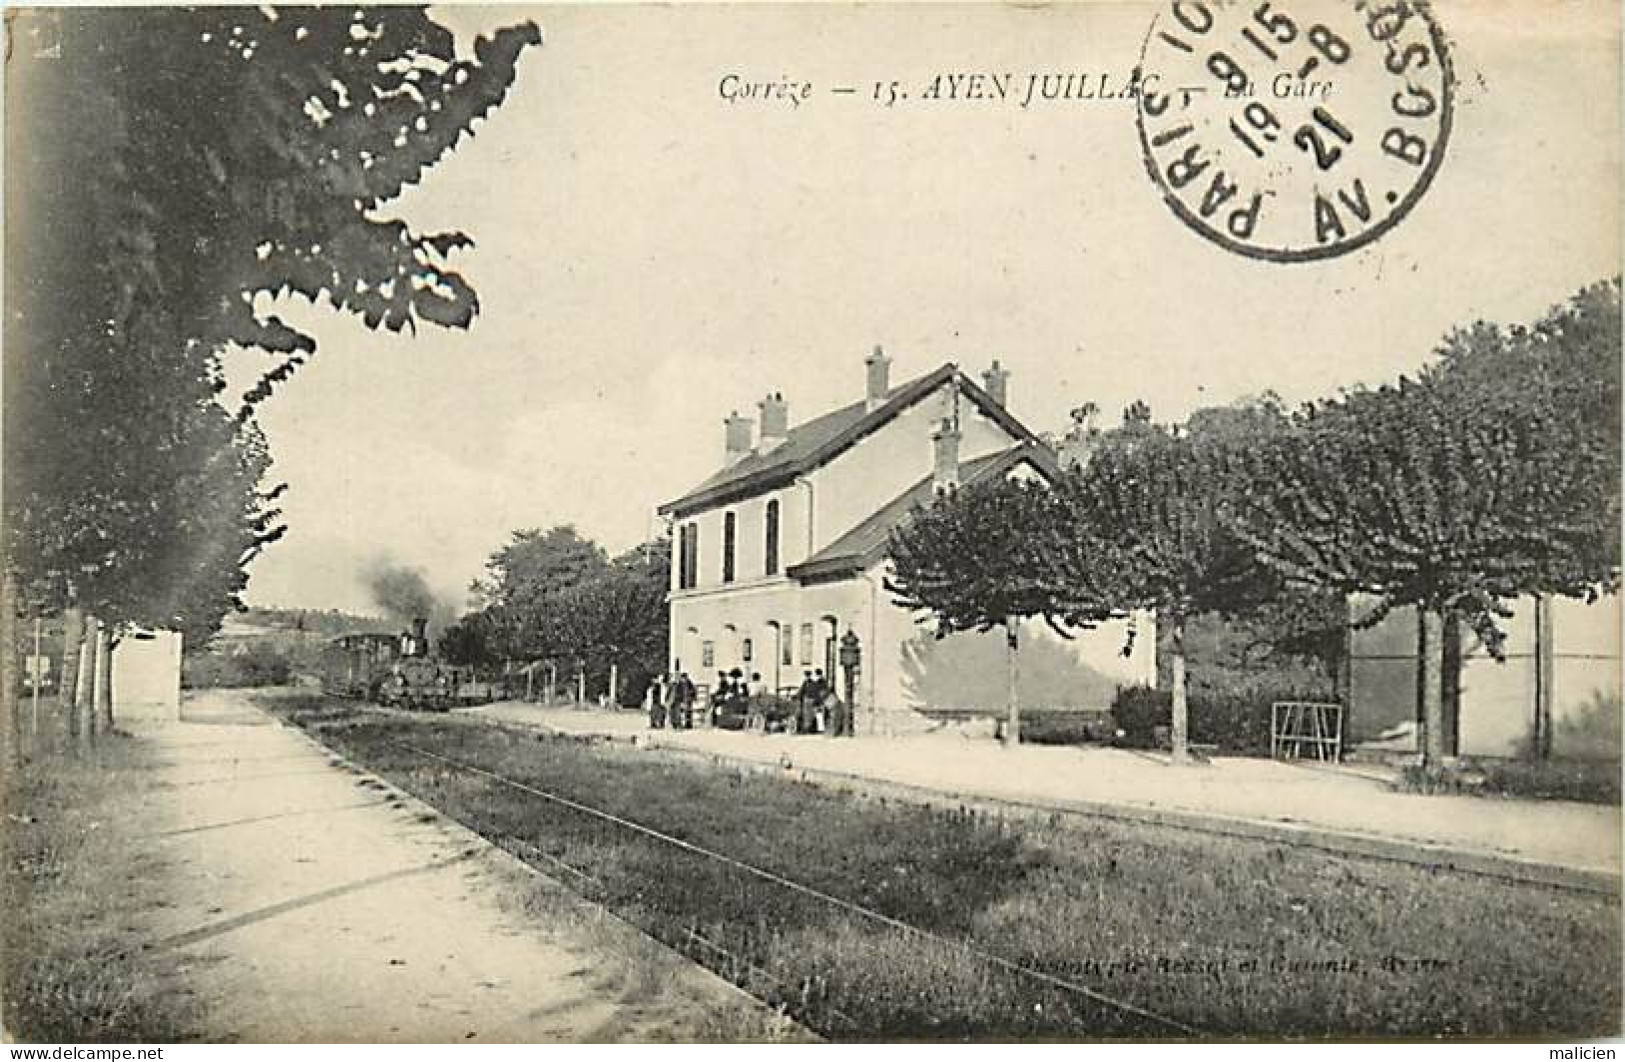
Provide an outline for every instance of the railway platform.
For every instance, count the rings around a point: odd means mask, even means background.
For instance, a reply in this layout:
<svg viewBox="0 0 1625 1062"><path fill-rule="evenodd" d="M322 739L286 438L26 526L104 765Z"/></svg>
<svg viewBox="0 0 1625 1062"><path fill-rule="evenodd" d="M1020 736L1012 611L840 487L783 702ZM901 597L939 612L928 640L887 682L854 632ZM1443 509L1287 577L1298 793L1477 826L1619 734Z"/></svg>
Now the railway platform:
<svg viewBox="0 0 1625 1062"><path fill-rule="evenodd" d="M705 729L651 731L642 712L502 702L455 713L476 719L579 735L598 735L760 765L774 765L855 789L877 786L924 798L983 799L1041 810L1050 809L1202 829L1370 857L1472 869L1496 876L1618 893L1620 888L1622 819L1619 806L1452 795L1424 795L1393 790L1388 773L1368 765L1351 769L1250 758L1219 757L1204 765L1176 769L1157 755L1116 748L1029 746L1008 749L987 738L947 731L892 737L846 739Z"/></svg>

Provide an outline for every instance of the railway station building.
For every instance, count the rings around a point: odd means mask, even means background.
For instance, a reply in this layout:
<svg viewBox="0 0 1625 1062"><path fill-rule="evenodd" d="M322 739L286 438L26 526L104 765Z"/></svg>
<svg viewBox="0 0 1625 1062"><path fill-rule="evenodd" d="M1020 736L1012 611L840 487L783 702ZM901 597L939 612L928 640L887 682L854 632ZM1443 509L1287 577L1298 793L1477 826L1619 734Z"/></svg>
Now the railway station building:
<svg viewBox="0 0 1625 1062"><path fill-rule="evenodd" d="M862 656L856 698L858 732L902 732L928 725L930 715L998 714L1007 700L1003 632L936 637L933 618L901 608L884 586L890 532L939 490L1000 476L1052 478L1058 471L1058 455L1008 410L1010 374L995 360L977 383L951 362L896 386L890 384L890 359L878 346L863 362L861 398L793 426L783 393L770 393L759 404L759 421L733 413L725 419L723 466L696 487L658 510L672 522L669 662L704 688L735 667L788 694L817 667L841 690L840 645L854 635ZM1135 614L1062 639L1035 622L1024 633L1019 696L1026 708L1106 710L1119 686L1155 682L1155 633L1151 617Z"/></svg>

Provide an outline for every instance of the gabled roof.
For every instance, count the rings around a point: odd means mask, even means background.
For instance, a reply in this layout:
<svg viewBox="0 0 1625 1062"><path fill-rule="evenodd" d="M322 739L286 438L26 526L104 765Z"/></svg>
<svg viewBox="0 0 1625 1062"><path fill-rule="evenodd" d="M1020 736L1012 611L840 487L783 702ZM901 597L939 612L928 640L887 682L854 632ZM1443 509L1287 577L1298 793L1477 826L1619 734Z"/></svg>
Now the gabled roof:
<svg viewBox="0 0 1625 1062"><path fill-rule="evenodd" d="M842 577L866 569L884 556L893 530L905 522L916 505L928 505L933 497L933 476L928 475L879 510L805 561L786 569L786 575L803 582ZM1034 440L963 463L960 468L960 483L964 486L1006 475L1026 460L1051 482L1058 474L1058 463L1050 449L1039 441Z"/></svg>
<svg viewBox="0 0 1625 1062"><path fill-rule="evenodd" d="M682 497L660 506L658 513L676 517L780 487L834 459L951 380L957 380L962 392L977 408L1015 438L1028 442L1038 442L1033 434L951 362L890 390L886 401L871 411L862 400L793 427L784 441L768 451L755 451L716 473Z"/></svg>

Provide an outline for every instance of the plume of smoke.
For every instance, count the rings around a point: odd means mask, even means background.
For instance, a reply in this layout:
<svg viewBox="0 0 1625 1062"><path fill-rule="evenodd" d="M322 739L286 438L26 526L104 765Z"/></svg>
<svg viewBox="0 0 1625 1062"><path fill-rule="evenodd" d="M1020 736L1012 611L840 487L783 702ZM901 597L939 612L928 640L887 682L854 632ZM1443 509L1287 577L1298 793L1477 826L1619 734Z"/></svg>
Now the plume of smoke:
<svg viewBox="0 0 1625 1062"><path fill-rule="evenodd" d="M403 564L385 555L370 561L363 570L362 580L378 610L404 630L414 619L423 618L428 621L431 634L445 628L455 617L455 605L439 596L430 586L422 569Z"/></svg>

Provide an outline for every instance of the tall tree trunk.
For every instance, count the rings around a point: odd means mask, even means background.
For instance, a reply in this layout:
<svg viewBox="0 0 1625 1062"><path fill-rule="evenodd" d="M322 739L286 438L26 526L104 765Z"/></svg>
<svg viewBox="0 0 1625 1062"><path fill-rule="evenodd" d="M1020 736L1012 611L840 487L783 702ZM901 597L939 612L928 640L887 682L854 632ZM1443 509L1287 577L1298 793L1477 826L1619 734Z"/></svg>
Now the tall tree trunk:
<svg viewBox="0 0 1625 1062"><path fill-rule="evenodd" d="M1011 616L1005 620L1007 656L1007 713L1002 735L1004 746L1013 748L1020 744L1020 707L1018 687L1019 679L1019 644L1020 618Z"/></svg>
<svg viewBox="0 0 1625 1062"><path fill-rule="evenodd" d="M1418 606L1417 652L1417 707L1421 731L1419 746L1421 753L1423 767L1430 769L1440 766L1445 755L1440 656L1442 637L1440 615L1433 610Z"/></svg>
<svg viewBox="0 0 1625 1062"><path fill-rule="evenodd" d="M1445 756L1455 756L1459 754L1461 687L1463 663L1460 617L1452 610L1447 610L1443 616L1441 631L1441 722L1442 730L1441 747Z"/></svg>
<svg viewBox="0 0 1625 1062"><path fill-rule="evenodd" d="M1344 747L1350 742L1353 693L1352 660L1353 656L1353 628L1348 624L1347 605L1345 601L1344 622L1341 631L1335 680L1336 698L1341 705L1340 733L1344 736L1338 751L1338 759L1342 759Z"/></svg>
<svg viewBox="0 0 1625 1062"><path fill-rule="evenodd" d="M98 644L98 665L95 702L93 710L97 719L97 729L102 733L111 734L113 726L112 659L118 642L104 625L99 635Z"/></svg>
<svg viewBox="0 0 1625 1062"><path fill-rule="evenodd" d="M1535 738L1532 751L1537 760L1549 759L1552 751L1553 727L1552 711L1555 658L1553 619L1550 595L1542 594L1535 597L1535 665L1536 683L1534 713L1535 719Z"/></svg>
<svg viewBox="0 0 1625 1062"><path fill-rule="evenodd" d="M87 654L89 662L84 712L86 723L86 732L94 738L101 732L100 722L97 707L100 691L102 661L105 648L105 626L93 618L88 625L87 640Z"/></svg>
<svg viewBox="0 0 1625 1062"><path fill-rule="evenodd" d="M75 702L76 722L80 736L94 739L93 681L95 666L95 653L100 626L99 621L92 615L87 615L77 664Z"/></svg>
<svg viewBox="0 0 1625 1062"><path fill-rule="evenodd" d="M1176 764L1189 763L1188 736L1188 707L1185 648L1185 619L1183 615L1173 615L1170 633L1171 667L1171 702L1172 724L1171 745L1172 761Z"/></svg>
<svg viewBox="0 0 1625 1062"><path fill-rule="evenodd" d="M8 767L21 760L23 747L19 690L21 675L19 666L16 579L10 567L6 566L0 586L0 763Z"/></svg>
<svg viewBox="0 0 1625 1062"><path fill-rule="evenodd" d="M65 726L69 738L77 738L79 723L76 700L78 688L80 648L83 637L83 613L77 606L71 606L63 612L63 628L61 658L58 676L58 698L62 717L59 726Z"/></svg>

